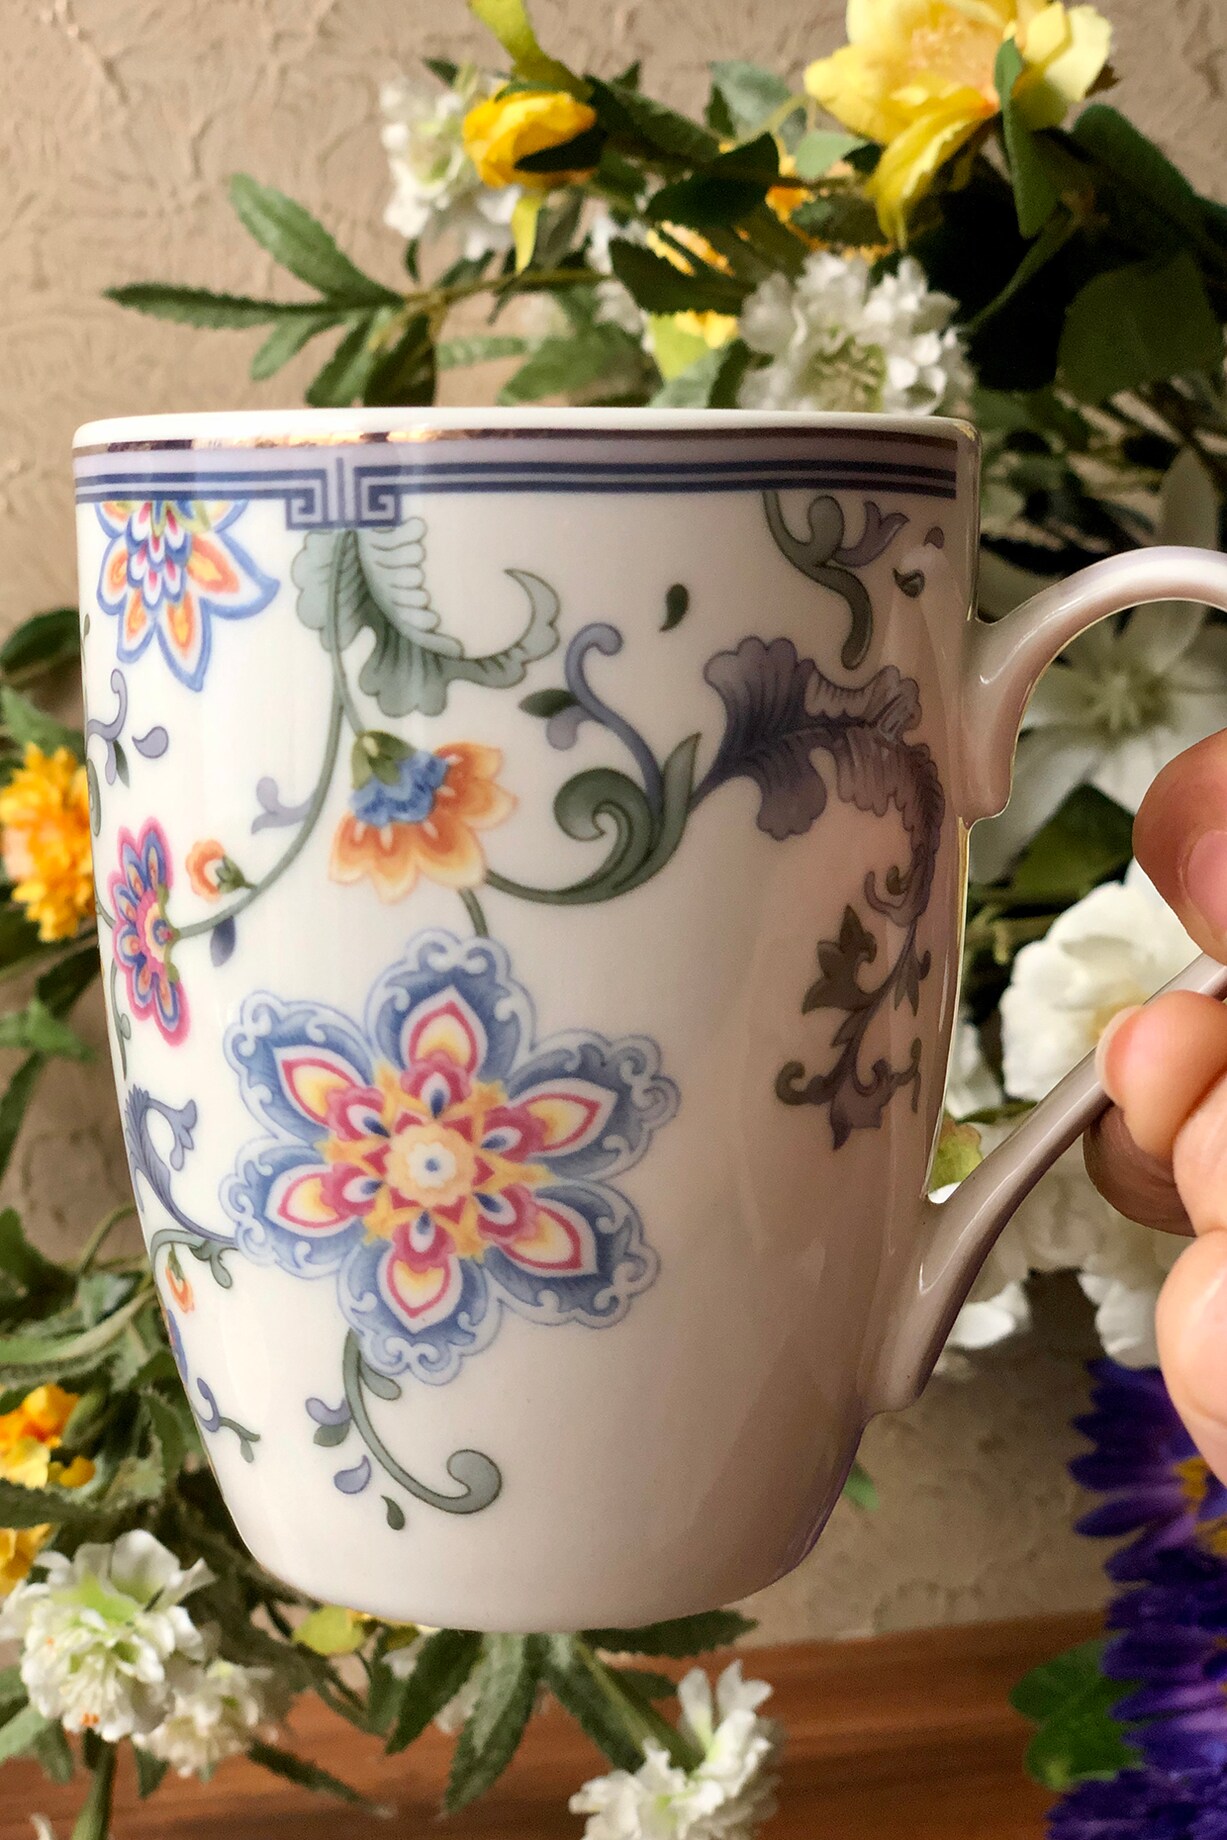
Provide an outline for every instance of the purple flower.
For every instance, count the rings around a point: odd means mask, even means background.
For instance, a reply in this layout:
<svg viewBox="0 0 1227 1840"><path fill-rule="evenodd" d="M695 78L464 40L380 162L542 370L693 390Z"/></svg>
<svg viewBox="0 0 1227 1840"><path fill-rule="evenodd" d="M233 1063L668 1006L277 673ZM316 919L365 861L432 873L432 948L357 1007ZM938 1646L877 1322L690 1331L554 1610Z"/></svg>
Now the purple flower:
<svg viewBox="0 0 1227 1840"><path fill-rule="evenodd" d="M1076 1421L1076 1426L1096 1447L1070 1464L1071 1475L1084 1486L1108 1498L1078 1522L1078 1531L1094 1536L1138 1535L1107 1562L1108 1575L1122 1582L1150 1577L1157 1559L1168 1550L1190 1544L1204 1552L1227 1555L1227 1489L1210 1471L1171 1404L1161 1374L1155 1369L1130 1370L1106 1359L1093 1365L1092 1413Z"/></svg>
<svg viewBox="0 0 1227 1840"><path fill-rule="evenodd" d="M1110 1781L1087 1781L1077 1786L1055 1806L1048 1816L1048 1840L1227 1840L1227 1770L1214 1767L1179 1776L1154 1767L1126 1770Z"/></svg>

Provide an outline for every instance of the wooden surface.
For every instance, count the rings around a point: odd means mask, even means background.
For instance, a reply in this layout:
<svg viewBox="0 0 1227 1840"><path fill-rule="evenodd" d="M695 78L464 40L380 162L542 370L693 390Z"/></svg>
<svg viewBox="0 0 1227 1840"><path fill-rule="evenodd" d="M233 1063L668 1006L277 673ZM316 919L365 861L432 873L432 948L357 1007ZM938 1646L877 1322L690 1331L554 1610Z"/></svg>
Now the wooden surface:
<svg viewBox="0 0 1227 1840"><path fill-rule="evenodd" d="M1094 1618L1068 1616L908 1633L864 1641L799 1645L746 1651L747 1669L777 1688L769 1708L788 1729L779 1812L766 1831L770 1840L1040 1840L1046 1797L1024 1778L1020 1765L1028 1728L1008 1707L1007 1690L1024 1671L1095 1632ZM448 1840L578 1840L583 1821L567 1812L567 1798L585 1778L607 1767L578 1730L555 1706L536 1718L512 1767L487 1799L436 1829L434 1817L452 1743L432 1729L407 1753L393 1759L312 1701L291 1720L297 1748L397 1810L397 1819L384 1823L288 1786L241 1760L225 1765L209 1785L170 1779L150 1802L137 1801L130 1768L123 1769L113 1840L374 1840L375 1835L411 1840L438 1830ZM0 1840L32 1840L31 1812L49 1814L60 1836L67 1837L82 1788L50 1785L35 1765L17 1761L0 1769Z"/></svg>

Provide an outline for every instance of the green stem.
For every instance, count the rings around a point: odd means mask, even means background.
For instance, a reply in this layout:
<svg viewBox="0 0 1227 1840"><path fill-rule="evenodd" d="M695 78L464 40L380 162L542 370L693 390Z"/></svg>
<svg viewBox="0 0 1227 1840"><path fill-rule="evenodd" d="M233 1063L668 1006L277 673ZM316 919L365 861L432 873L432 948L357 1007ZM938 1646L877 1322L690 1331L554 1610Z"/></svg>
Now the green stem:
<svg viewBox="0 0 1227 1840"><path fill-rule="evenodd" d="M573 1651L603 1694L632 1742L642 1751L647 1743L653 1743L665 1750L673 1763L688 1771L695 1769L703 1758L703 1751L652 1707L641 1704L626 1691L615 1672L606 1665L587 1641L578 1636L571 1638Z"/></svg>
<svg viewBox="0 0 1227 1840"><path fill-rule="evenodd" d="M90 1235L78 1256L75 1270L81 1276L88 1271L112 1230L122 1221L136 1214L134 1203L128 1202L116 1207L101 1220Z"/></svg>
<svg viewBox="0 0 1227 1840"><path fill-rule="evenodd" d="M177 930L178 940L190 939L210 932L224 921L235 918L286 873L303 850L321 814L331 783L339 746L343 710L340 699L334 696L321 771L307 812L291 843L274 865L259 881L251 885L222 912Z"/></svg>
<svg viewBox="0 0 1227 1840"><path fill-rule="evenodd" d="M106 1744L101 1746L98 1761L94 1769L89 1794L73 1828L71 1840L107 1840L110 1826L116 1757L114 1745Z"/></svg>
<svg viewBox="0 0 1227 1840"><path fill-rule="evenodd" d="M330 566L325 627L325 638L331 662L334 690L355 737L363 733L364 727L344 672L339 626L339 588L342 558L346 548L345 536L341 535L334 546Z"/></svg>
<svg viewBox="0 0 1227 1840"><path fill-rule="evenodd" d="M463 888L458 891L476 935L480 937L489 937L489 928L483 908L476 894L470 889Z"/></svg>

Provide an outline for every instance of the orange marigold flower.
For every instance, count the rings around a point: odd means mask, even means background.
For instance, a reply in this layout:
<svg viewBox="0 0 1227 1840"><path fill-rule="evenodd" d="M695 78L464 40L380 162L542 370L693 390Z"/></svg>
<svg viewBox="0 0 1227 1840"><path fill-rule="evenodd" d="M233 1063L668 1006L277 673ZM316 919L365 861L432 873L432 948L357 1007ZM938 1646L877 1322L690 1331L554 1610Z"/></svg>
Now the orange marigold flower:
<svg viewBox="0 0 1227 1840"><path fill-rule="evenodd" d="M13 897L37 924L44 942L73 937L93 908L90 830L86 772L66 747L48 755L32 743L25 750L23 762L0 793L1 847L5 872L14 884Z"/></svg>
<svg viewBox="0 0 1227 1840"><path fill-rule="evenodd" d="M75 1488L91 1480L95 1465L86 1457L76 1456L66 1465L54 1460L52 1453L60 1446L64 1429L79 1397L55 1385L44 1385L32 1391L10 1412L0 1415L0 1478L31 1488L51 1486ZM0 1528L0 1596L5 1595L27 1576L33 1562L53 1530L50 1524L17 1529Z"/></svg>
<svg viewBox="0 0 1227 1840"><path fill-rule="evenodd" d="M350 808L335 833L330 869L333 880L351 884L369 876L382 900L390 902L405 898L421 875L455 889L475 887L485 876L485 860L476 832L499 824L514 808L514 797L494 782L503 758L498 750L475 743L454 742L435 751L415 750L396 763L394 783L374 774L351 794Z"/></svg>
<svg viewBox="0 0 1227 1840"><path fill-rule="evenodd" d="M227 857L221 843L214 839L201 839L188 850L185 863L191 886L196 893L207 900L216 900L221 892L220 870Z"/></svg>

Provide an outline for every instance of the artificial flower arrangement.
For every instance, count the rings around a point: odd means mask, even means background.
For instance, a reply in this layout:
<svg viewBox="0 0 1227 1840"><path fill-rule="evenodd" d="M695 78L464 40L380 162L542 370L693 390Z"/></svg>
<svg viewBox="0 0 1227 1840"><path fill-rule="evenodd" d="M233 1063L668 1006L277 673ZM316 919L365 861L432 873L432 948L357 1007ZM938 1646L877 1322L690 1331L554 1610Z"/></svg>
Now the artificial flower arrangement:
<svg viewBox="0 0 1227 1840"><path fill-rule="evenodd" d="M1009 0L850 0L847 45L809 66L801 89L755 64L716 64L702 121L647 95L636 67L611 77L576 73L540 47L520 0L469 0L502 45L501 70L434 61L381 92L393 191L384 219L404 240L404 280L388 284L361 271L298 203L244 175L230 190L241 223L310 294L269 300L146 281L113 290L119 303L199 328L266 328L251 375L267 379L317 338L335 342L306 392L313 405L428 403L442 371L502 360L501 401L971 413L985 438L983 612L998 615L1041 584L1098 557L1163 538L1217 545L1227 477L1227 208L1197 194L1162 152L1097 95L1111 86L1109 23L1091 6ZM397 1752L436 1720L458 1733L447 1806L481 1795L503 1771L542 1692L554 1693L612 1763L572 1801L591 1840L747 1840L769 1816L778 1730L758 1711L769 1690L729 1665L718 1682L626 1664L626 1655L681 1658L730 1641L750 1626L731 1611L644 1630L510 1638L382 1626L337 1606L309 1604L243 1554L213 1483L142 1260L107 1255L108 1217L67 1267L34 1250L12 1212L0 1216L0 1629L21 1643L19 1662L0 1676L0 1760L32 1751L54 1777L93 1772L74 1840L107 1834L117 1745L131 1740L143 1794L170 1768L203 1775L239 1751L296 1782L352 1799L355 1792L275 1743L270 1729L298 1694L310 1692ZM1220 1683L1227 1618L1227 1497L1181 1431L1154 1366L1153 1299L1179 1245L1124 1220L1094 1193L1075 1154L1050 1173L1007 1231L954 1329L952 1362L1026 1325L1030 1272L1076 1269L1106 1347L1076 1476L1107 1497L1082 1523L1088 1534L1135 1537L1111 1559L1110 1639L1064 1655L1019 1685L1015 1704L1036 1726L1028 1767L1063 1796L1050 1819L1054 1839L1227 1833L1227 1706ZM1076 643L1032 699L1009 812L975 834L961 1024L933 1186L954 1182L1089 1048L1114 1010L1147 996L1193 956L1194 947L1131 861L1131 816L1159 764L1227 722L1227 626L1182 604L1106 623ZM0 647L0 819L7 886L0 912L0 974L31 981L29 1001L0 1018L0 1043L24 1055L0 1102L0 1173L43 1067L87 1052L68 1017L98 971L90 859L90 781L128 768L105 724L66 728L29 697L78 655L76 610L37 614ZM237 870L216 845L189 868L203 894L234 888ZM132 583L155 623L191 586L162 576ZM173 930L163 916L152 994L174 1005ZM190 1299L187 1258L172 1273Z"/></svg>

